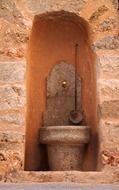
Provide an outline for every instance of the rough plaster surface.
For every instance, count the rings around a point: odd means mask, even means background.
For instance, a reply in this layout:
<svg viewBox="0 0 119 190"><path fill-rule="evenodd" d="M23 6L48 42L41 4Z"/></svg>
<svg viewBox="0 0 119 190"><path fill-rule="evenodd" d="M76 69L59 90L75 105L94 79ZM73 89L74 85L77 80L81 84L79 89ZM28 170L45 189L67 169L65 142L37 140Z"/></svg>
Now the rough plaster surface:
<svg viewBox="0 0 119 190"><path fill-rule="evenodd" d="M31 0L29 1L25 0L19 1L15 0L13 1L7 0L5 1L0 1L0 180L5 182L30 181L40 182L51 181L72 181L94 183L94 181L100 183L109 183L118 182L119 174L118 170L119 160L118 139L119 105L118 93L119 74L119 42L118 29L119 31L117 8L117 0L98 0L95 4L93 0L56 1L52 0L42 1L39 0L35 1ZM34 15L56 10L63 10L73 12L81 16L89 22L91 29L92 45L98 57L96 64L97 64L97 77L99 80L97 84L98 90L98 114L100 122L99 123L99 140L100 146L99 157L103 166L102 169L106 170L105 173L77 173L45 173L40 174L38 173L32 173L18 172L23 168L24 142L23 138L24 134L24 116L25 118L24 109L25 104L24 87L24 75L25 69L24 60L26 53L26 48L29 38L29 32L31 28ZM112 167L111 170L107 167Z"/></svg>

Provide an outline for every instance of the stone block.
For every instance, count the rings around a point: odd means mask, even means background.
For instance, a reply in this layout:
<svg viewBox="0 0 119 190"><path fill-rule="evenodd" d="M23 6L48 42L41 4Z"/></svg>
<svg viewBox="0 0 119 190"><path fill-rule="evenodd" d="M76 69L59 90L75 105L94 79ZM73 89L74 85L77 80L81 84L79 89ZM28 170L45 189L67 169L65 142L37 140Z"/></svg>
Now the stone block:
<svg viewBox="0 0 119 190"><path fill-rule="evenodd" d="M107 7L104 5L101 6L90 16L89 21L91 22L95 21L106 12L108 11L108 7Z"/></svg>
<svg viewBox="0 0 119 190"><path fill-rule="evenodd" d="M25 121L25 115L24 111L16 110L2 111L4 110L0 111L0 121L3 122L7 124L15 124L21 126L23 126Z"/></svg>
<svg viewBox="0 0 119 190"><path fill-rule="evenodd" d="M64 1L66 0L61 1L57 0L51 0L53 1L45 0L47 1L42 0L34 2L34 0L27 0L26 3L28 7L29 10L32 11L33 14L36 15L51 11L56 11L63 10L71 12L75 12L79 13L79 12L83 7L85 4L85 0L77 0L79 1L75 0L70 0Z"/></svg>
<svg viewBox="0 0 119 190"><path fill-rule="evenodd" d="M117 9L118 7L118 0L112 0L112 2L115 8Z"/></svg>
<svg viewBox="0 0 119 190"><path fill-rule="evenodd" d="M116 36L107 36L100 39L94 42L94 44L93 44L95 49L97 50L98 49L108 49L112 50L115 49L119 49L119 36L118 35Z"/></svg>
<svg viewBox="0 0 119 190"><path fill-rule="evenodd" d="M114 79L108 80L104 80L100 79L100 81L99 79L97 84L98 90L98 94L99 102L103 102L105 100L119 100L119 80Z"/></svg>
<svg viewBox="0 0 119 190"><path fill-rule="evenodd" d="M0 82L8 83L11 82L20 82L24 81L25 77L25 62L23 61L15 61L13 62L4 62L0 63Z"/></svg>
<svg viewBox="0 0 119 190"><path fill-rule="evenodd" d="M102 120L99 126L100 142L100 146L102 150L118 151L119 153L119 145L118 147L119 143L119 123L118 119L117 121L112 120L108 121L103 120L103 122Z"/></svg>
<svg viewBox="0 0 119 190"><path fill-rule="evenodd" d="M22 133L10 131L5 131L7 132L0 131L0 175L1 177L0 182L1 180L6 181L12 181L12 175L19 171L23 169L24 151L24 134Z"/></svg>
<svg viewBox="0 0 119 190"><path fill-rule="evenodd" d="M114 79L119 79L119 56L115 54L104 54L106 55L102 55L98 57L97 58L97 70L98 78Z"/></svg>
<svg viewBox="0 0 119 190"><path fill-rule="evenodd" d="M22 150L17 151L19 150L3 150L1 151L0 149L0 181L7 182L12 182L14 178L20 170L23 170L23 150L21 151Z"/></svg>
<svg viewBox="0 0 119 190"><path fill-rule="evenodd" d="M11 23L13 23L19 25L19 26L24 28L24 24L23 23L24 17L22 13L18 7L16 5L15 1L12 1L8 0L6 1L1 1L0 4L0 17L4 18L5 20Z"/></svg>
<svg viewBox="0 0 119 190"><path fill-rule="evenodd" d="M23 107L25 106L25 87L21 85L3 85L5 86L1 86L0 89L0 95L1 93L0 100L0 110L13 109Z"/></svg>
<svg viewBox="0 0 119 190"><path fill-rule="evenodd" d="M99 110L101 118L106 119L110 119L108 118L113 119L118 119L119 117L119 100L113 100L107 101L109 100L105 101L107 100L103 101L101 104L97 105L99 106Z"/></svg>
<svg viewBox="0 0 119 190"><path fill-rule="evenodd" d="M117 17L109 17L104 20L104 21L99 24L99 27L101 32L112 31L115 29L118 29L119 21L118 23Z"/></svg>
<svg viewBox="0 0 119 190"><path fill-rule="evenodd" d="M0 144L1 142L0 148L1 150L2 144L5 145L6 144L7 146L7 143L9 147L10 145L10 143L23 143L24 141L24 135L20 133L11 131L5 131L7 132L0 131Z"/></svg>
<svg viewBox="0 0 119 190"><path fill-rule="evenodd" d="M102 150L101 157L101 161L103 165L103 167L106 166L106 167L109 166L107 167L111 166L112 167L113 166L114 168L114 166L119 168L119 151L113 151L115 150L112 151L108 150L104 150L103 152Z"/></svg>
<svg viewBox="0 0 119 190"><path fill-rule="evenodd" d="M99 130L99 137L100 151L99 156L101 165L104 169L107 168L114 166L119 167L119 135L119 121L117 120L102 120L100 121Z"/></svg>

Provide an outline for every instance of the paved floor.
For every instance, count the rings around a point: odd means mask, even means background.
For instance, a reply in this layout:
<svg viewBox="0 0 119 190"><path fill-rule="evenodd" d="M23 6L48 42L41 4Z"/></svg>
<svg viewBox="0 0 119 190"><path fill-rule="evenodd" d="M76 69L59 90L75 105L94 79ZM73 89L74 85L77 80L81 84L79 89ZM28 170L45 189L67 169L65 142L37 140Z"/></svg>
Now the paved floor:
<svg viewBox="0 0 119 190"><path fill-rule="evenodd" d="M83 185L72 183L47 183L45 184L0 184L0 190L119 190L119 185Z"/></svg>

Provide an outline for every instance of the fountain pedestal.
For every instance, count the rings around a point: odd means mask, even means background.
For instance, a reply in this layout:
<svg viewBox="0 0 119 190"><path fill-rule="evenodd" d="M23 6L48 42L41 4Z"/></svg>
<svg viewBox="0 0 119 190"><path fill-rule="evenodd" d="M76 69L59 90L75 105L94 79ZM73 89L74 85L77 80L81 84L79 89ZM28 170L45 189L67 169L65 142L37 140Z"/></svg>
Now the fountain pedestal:
<svg viewBox="0 0 119 190"><path fill-rule="evenodd" d="M44 127L40 128L40 143L45 144L47 145L48 157L49 167L51 171L59 171L78 170L82 170L82 162L84 149L86 144L89 142L90 138L90 128L86 126L46 126L48 127Z"/></svg>

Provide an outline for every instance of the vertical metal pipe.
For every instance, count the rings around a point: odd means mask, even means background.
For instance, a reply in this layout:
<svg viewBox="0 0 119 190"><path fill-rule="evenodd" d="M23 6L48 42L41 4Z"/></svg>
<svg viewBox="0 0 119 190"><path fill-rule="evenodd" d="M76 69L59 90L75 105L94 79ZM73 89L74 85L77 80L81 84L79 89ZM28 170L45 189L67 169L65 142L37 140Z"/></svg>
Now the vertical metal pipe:
<svg viewBox="0 0 119 190"><path fill-rule="evenodd" d="M76 44L75 45L75 111L77 111L77 70L78 56L78 46L80 45Z"/></svg>
<svg viewBox="0 0 119 190"><path fill-rule="evenodd" d="M78 77L78 71L77 73L78 69L78 51L79 45L77 44L75 44L75 53L74 51L75 57L73 58L75 58L74 62L75 66L75 71L74 76L75 74L74 78L75 76L75 90L74 88L75 94L75 109L70 112L69 121L75 125L79 125L81 123L82 119L83 119L82 114L80 110L78 110L78 105L77 98L78 100L77 95L77 85L78 79L77 81Z"/></svg>

